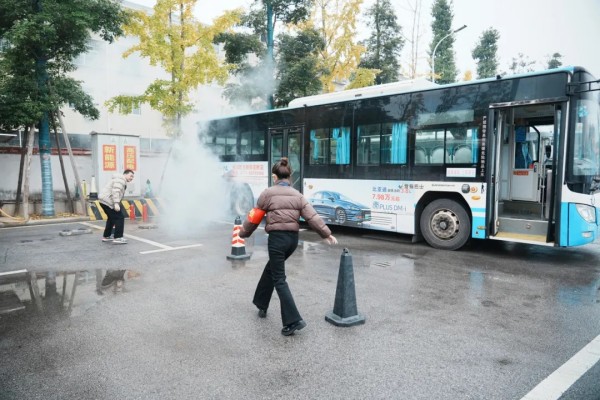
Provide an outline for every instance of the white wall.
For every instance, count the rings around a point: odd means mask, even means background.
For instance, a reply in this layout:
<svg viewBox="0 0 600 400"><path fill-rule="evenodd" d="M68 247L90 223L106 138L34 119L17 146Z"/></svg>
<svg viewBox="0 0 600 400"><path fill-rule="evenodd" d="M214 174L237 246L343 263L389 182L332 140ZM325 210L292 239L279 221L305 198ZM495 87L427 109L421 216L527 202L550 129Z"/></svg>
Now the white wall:
<svg viewBox="0 0 600 400"><path fill-rule="evenodd" d="M20 154L0 154L0 201L14 201L16 196L19 172ZM147 179L150 179L152 188L156 193L166 161L167 154L147 155L142 154L140 158L140 166L134 181L142 190L143 195ZM38 202L41 198L41 180L40 159L39 155L34 155L31 163L30 186L30 198ZM51 156L54 193L56 202L67 198L61 172L59 156ZM87 182L89 192L92 178L92 155L74 156L80 179ZM65 170L70 191L72 196L75 194L75 179L69 157L64 155ZM97 187L98 192L101 187Z"/></svg>

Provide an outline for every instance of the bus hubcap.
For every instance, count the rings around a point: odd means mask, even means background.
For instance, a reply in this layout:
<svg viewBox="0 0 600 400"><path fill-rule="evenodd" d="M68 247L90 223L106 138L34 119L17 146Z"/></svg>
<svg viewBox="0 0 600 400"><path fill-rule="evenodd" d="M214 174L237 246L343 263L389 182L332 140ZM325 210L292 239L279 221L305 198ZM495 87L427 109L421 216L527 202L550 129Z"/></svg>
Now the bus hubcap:
<svg viewBox="0 0 600 400"><path fill-rule="evenodd" d="M459 222L455 214L448 210L441 210L434 215L431 222L432 230L436 236L442 239L450 239L457 235Z"/></svg>

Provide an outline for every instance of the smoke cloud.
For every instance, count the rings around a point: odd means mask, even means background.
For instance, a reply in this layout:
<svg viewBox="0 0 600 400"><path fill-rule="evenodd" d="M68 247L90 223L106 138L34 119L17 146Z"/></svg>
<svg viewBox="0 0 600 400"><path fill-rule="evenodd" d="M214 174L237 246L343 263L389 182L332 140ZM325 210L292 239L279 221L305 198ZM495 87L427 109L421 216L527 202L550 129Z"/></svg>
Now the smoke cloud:
<svg viewBox="0 0 600 400"><path fill-rule="evenodd" d="M198 134L198 129L191 118L185 120L183 126L183 135L173 143L169 158L166 163L159 196L165 201L165 209L164 214L161 218L161 225L173 233L183 234L195 232L199 228L208 225L216 220L225 218L229 210L229 204L225 188L225 182L222 177L223 171L218 158L201 144Z"/></svg>

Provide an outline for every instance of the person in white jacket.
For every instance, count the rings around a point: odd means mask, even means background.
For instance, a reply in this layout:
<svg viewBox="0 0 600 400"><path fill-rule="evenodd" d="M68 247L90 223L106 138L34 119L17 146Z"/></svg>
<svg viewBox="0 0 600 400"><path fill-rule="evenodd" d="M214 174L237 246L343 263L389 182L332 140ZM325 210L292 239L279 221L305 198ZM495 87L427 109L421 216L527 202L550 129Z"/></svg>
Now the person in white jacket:
<svg viewBox="0 0 600 400"><path fill-rule="evenodd" d="M113 175L112 179L108 182L99 194L98 198L101 206L107 216L106 224L102 240L104 242L112 242L115 244L126 244L127 240L123 238L124 226L124 217L121 211L120 204L125 192L127 184L133 180L135 172L127 168L122 175L117 174ZM114 225L114 238L110 237Z"/></svg>

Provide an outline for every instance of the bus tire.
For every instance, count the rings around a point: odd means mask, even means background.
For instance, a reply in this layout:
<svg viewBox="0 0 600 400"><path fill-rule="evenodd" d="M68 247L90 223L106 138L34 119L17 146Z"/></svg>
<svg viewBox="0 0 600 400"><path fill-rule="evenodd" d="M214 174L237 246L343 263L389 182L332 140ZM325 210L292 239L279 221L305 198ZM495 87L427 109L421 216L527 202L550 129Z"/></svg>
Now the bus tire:
<svg viewBox="0 0 600 400"><path fill-rule="evenodd" d="M447 199L437 199L426 206L421 215L420 222L421 231L428 244L435 248L447 250L455 250L460 248L466 244L469 238L471 229L471 222L468 214L462 205L453 200Z"/></svg>
<svg viewBox="0 0 600 400"><path fill-rule="evenodd" d="M232 214L236 216L245 216L254 206L254 200L252 191L247 184L242 184L236 183L231 187L230 196L230 205Z"/></svg>

